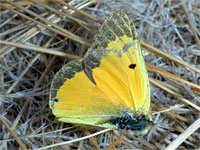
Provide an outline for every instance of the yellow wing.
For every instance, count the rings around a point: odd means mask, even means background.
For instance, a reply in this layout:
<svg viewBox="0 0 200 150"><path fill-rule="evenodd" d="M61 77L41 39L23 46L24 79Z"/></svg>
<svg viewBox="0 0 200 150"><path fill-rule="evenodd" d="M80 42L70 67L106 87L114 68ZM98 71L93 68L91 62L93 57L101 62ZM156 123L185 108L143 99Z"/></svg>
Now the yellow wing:
<svg viewBox="0 0 200 150"><path fill-rule="evenodd" d="M134 25L129 19L127 15L120 11L117 11L110 16L104 23L98 32L95 37L94 42L82 60L75 60L63 66L63 67L55 76L52 83L50 93L50 106L53 111L53 114L61 121L72 123L76 123L93 125L111 128L117 127L106 122L122 115L126 112L133 114L136 117L142 115L150 117L150 90L148 77L136 32Z"/></svg>
<svg viewBox="0 0 200 150"><path fill-rule="evenodd" d="M50 94L50 106L53 111L53 114L61 121L70 123L74 123L94 125L98 125L102 126L104 125L100 125L107 120L120 115L121 111L115 104L110 101L104 93L88 78L82 69L81 64L82 60L74 60L67 64L63 66L63 67L56 75L52 82Z"/></svg>

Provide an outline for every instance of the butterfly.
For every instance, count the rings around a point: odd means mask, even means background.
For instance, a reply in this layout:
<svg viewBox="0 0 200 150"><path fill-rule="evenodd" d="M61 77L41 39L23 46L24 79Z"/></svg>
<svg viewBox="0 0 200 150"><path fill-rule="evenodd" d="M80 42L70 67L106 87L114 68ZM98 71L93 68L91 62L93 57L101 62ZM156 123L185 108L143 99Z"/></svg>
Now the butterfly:
<svg viewBox="0 0 200 150"><path fill-rule="evenodd" d="M60 121L68 123L89 125L115 129L135 130L142 131L149 127L151 121L150 98L150 89L148 76L140 46L136 29L133 23L126 14L119 10L113 13L105 21L95 36L93 43L83 58L79 60L74 60L64 65L55 75L51 85L49 105L53 113L58 119Z"/></svg>

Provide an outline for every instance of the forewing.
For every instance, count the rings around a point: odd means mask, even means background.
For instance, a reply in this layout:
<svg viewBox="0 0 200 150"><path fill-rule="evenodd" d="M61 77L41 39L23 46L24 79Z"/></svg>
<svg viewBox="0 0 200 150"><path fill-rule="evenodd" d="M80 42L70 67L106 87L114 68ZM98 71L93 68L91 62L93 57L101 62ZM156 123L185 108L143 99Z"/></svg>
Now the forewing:
<svg viewBox="0 0 200 150"><path fill-rule="evenodd" d="M83 68L88 77L92 81L96 84L98 88L106 94L109 100L120 105L121 106L126 108L137 115L143 114L145 115L149 113L150 99L150 93L149 82L147 73L139 42L137 37L137 33L133 24L129 19L127 15L120 11L117 11L110 16L104 23L96 35L93 44L87 53L83 61Z"/></svg>

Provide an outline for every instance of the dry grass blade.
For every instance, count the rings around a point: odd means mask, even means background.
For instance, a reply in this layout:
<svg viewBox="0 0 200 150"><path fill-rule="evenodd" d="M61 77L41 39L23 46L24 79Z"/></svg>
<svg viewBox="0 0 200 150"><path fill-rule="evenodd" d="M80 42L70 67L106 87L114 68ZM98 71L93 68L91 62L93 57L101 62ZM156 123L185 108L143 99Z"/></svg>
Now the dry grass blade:
<svg viewBox="0 0 200 150"><path fill-rule="evenodd" d="M34 20L31 18L11 9L7 7L10 10L15 12L16 13L17 13L22 16L37 23L38 24L39 24L49 29L50 30L51 30L64 36L70 39L72 39L82 44L84 44L88 46L90 45L90 42L89 41L79 37L72 33L62 28L61 28L57 25L46 19L42 17L38 16L38 14L34 13L34 12L24 8L24 7L21 6L14 3L15 2L6 1L9 3L15 6L15 7L21 9L19 10L23 10L28 13L34 16L35 17L39 17L37 18L41 20L41 21L45 23L46 24L41 23L38 21ZM49 25L50 25L56 29L54 29L49 27ZM6 7L5 4L4 7Z"/></svg>
<svg viewBox="0 0 200 150"><path fill-rule="evenodd" d="M156 150L159 149L155 146L149 143L138 138L127 133L128 132L121 131L122 133L131 139L132 139L139 142L140 143L146 146L147 148L148 146L148 149Z"/></svg>
<svg viewBox="0 0 200 150"><path fill-rule="evenodd" d="M44 24L42 24L34 19L31 18L10 8L6 5L2 4L2 6L3 6L9 10L14 12L16 13L15 17L18 13L19 14L25 18L29 19L29 21L32 21L38 24L39 26L39 23L42 27L36 27L32 28L28 31L21 35L19 39L19 36L17 35L21 33L20 32L16 34L13 37L14 41L18 41L20 39L22 43L28 40L36 35L41 31L45 29L46 28L45 27L50 30L53 30L54 32L59 34L59 32L62 36L63 33L61 33L58 31ZM53 13L52 15L47 18L54 23L55 23L61 20L61 18L60 17L56 17ZM0 55L0 58L12 51L15 48L8 48L10 49L6 49L4 53ZM89 5L93 3L94 2L92 2L84 4L84 6L82 5L78 6L77 9L80 9ZM47 13L47 12L44 13L40 15L42 17L48 14ZM43 26L44 28L42 28Z"/></svg>
<svg viewBox="0 0 200 150"><path fill-rule="evenodd" d="M103 133L110 131L112 129L105 129L103 130L90 135L82 137L83 138L78 138L74 140L64 142L56 144L54 144L40 148L37 150L41 150L50 148L61 145L69 144L75 142L82 141L82 140L90 138Z"/></svg>
<svg viewBox="0 0 200 150"><path fill-rule="evenodd" d="M53 12L63 17L66 17L74 21L75 21L87 29L89 28L87 27L94 29L98 30L97 29L97 28L79 19L74 17L68 13L66 11L65 13L58 11L55 9L51 7L49 7L49 6L39 2L36 0L31 0L32 2L38 4L43 7L48 9Z"/></svg>
<svg viewBox="0 0 200 150"><path fill-rule="evenodd" d="M101 24L103 23L96 18L80 10L76 8L61 0L57 0L55 1L63 5L64 6L68 7L69 8L82 15L83 16L84 16L90 19L91 20Z"/></svg>
<svg viewBox="0 0 200 150"><path fill-rule="evenodd" d="M15 2L17 4L23 6L25 6L33 4L32 2L26 0L22 1L24 0ZM55 0L38 0L39 2L44 3L53 1ZM3 4L9 7L14 7L8 3L4 2ZM2 9L6 9L0 5L0 10Z"/></svg>
<svg viewBox="0 0 200 150"><path fill-rule="evenodd" d="M33 50L39 52L51 54L58 56L66 57L74 59L79 59L82 57L73 55L70 54L67 54L63 52L51 50L46 48L35 46L30 46L18 43L8 42L0 40L0 43L3 44L9 45L11 46L18 47L29 50Z"/></svg>
<svg viewBox="0 0 200 150"><path fill-rule="evenodd" d="M8 41L17 42L17 41L21 41L22 43L28 40L32 37L37 34L37 32L41 31L42 29L40 31L40 28L32 28L32 26L28 28L26 28L23 30L22 30L8 38L9 39L5 39ZM1 50L0 57L1 58L7 54L9 54L12 50L16 49L12 47L5 45L7 46L2 46ZM47 13L44 13L40 16L44 16L48 14ZM31 21L27 21L27 23L28 25L28 22L31 23ZM24 26L26 24L25 22Z"/></svg>
<svg viewBox="0 0 200 150"><path fill-rule="evenodd" d="M183 3L183 7L185 11L188 21L192 31L194 37L198 45L199 50L200 48L200 40L196 32L193 24L191 20L190 15L185 2L186 2L186 1Z"/></svg>
<svg viewBox="0 0 200 150"><path fill-rule="evenodd" d="M97 150L100 150L101 149L98 144L95 138L94 137L90 137L92 138L89 138L90 142L94 145ZM86 129L85 128L84 133L86 136L90 136L92 134Z"/></svg>
<svg viewBox="0 0 200 150"><path fill-rule="evenodd" d="M185 103L191 106L200 112L200 107L191 102L191 100L188 100L184 98L180 95L176 93L170 89L165 86L164 85L163 83L155 80L151 78L149 78L150 82L159 87L171 94L173 95L184 102Z"/></svg>
<svg viewBox="0 0 200 150"><path fill-rule="evenodd" d="M117 137L117 141L116 139L109 147L108 146L106 150L111 150L122 141L123 141L125 137L123 136L125 135L121 135L118 139Z"/></svg>
<svg viewBox="0 0 200 150"><path fill-rule="evenodd" d="M150 64L147 64L146 62L147 69L153 72L158 73L166 77L171 79L172 80L179 81L185 83L189 85L197 88L200 89L200 85L198 85L183 79L175 75L164 70Z"/></svg>
<svg viewBox="0 0 200 150"><path fill-rule="evenodd" d="M192 121L186 118L179 115L175 114L171 112L168 111L174 110L178 108L180 108L186 105L183 104L177 105L171 107L167 109L164 109L159 106L155 104L152 104L152 106L154 109L158 109L160 111L156 112L153 112L152 115L154 115L160 113L165 113L170 116L173 117L174 117L180 120L189 124L192 124Z"/></svg>
<svg viewBox="0 0 200 150"><path fill-rule="evenodd" d="M200 128L200 118L197 120L191 125L182 133L180 134L182 135L178 135L180 136L176 138L165 150L173 150L175 149L183 142L192 134L199 128Z"/></svg>
<svg viewBox="0 0 200 150"><path fill-rule="evenodd" d="M52 61L49 61L48 65L44 71L36 84L34 88L38 88L42 82L49 71L56 59L56 56L52 56L54 57L50 60Z"/></svg>
<svg viewBox="0 0 200 150"><path fill-rule="evenodd" d="M146 48L145 50L149 51L149 52L154 54L158 56L160 56L166 59L174 62L189 68L193 70L198 73L200 73L200 70L184 62L179 60L172 56L163 52L156 48L149 45L144 42L140 41L142 42L140 42L142 46Z"/></svg>
<svg viewBox="0 0 200 150"><path fill-rule="evenodd" d="M14 130L21 118L23 113L25 112L29 104L28 100L24 105L22 109L16 118L16 119L13 124L11 128L11 130ZM4 149L2 148L4 147L6 142L2 142L0 148L0 149ZM8 134L4 137L7 138L9 137L9 134ZM0 115L0 117L1 117L1 116ZM23 146L22 145L22 147L23 147Z"/></svg>
<svg viewBox="0 0 200 150"><path fill-rule="evenodd" d="M19 78L22 78L33 64L34 62L35 64L35 62L40 56L40 54L39 54L37 55L36 55L28 65L24 71L20 74ZM18 80L16 81L12 84L12 85L7 91L5 94L5 96L9 94L15 87L18 83L20 81Z"/></svg>
<svg viewBox="0 0 200 150"><path fill-rule="evenodd" d="M20 139L10 127L2 117L0 115L0 120L2 123L7 129L17 142L20 146L22 149L23 150L27 150L27 148L26 147Z"/></svg>

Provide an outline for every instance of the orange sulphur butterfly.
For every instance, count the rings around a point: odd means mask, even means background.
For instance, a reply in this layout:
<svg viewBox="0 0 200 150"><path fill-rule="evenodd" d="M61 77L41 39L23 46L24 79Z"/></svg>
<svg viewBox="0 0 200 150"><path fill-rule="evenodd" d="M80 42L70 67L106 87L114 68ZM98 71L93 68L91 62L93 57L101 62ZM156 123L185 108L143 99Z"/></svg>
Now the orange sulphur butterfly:
<svg viewBox="0 0 200 150"><path fill-rule="evenodd" d="M79 60L74 60L63 66L61 70L57 72L52 82L50 93L50 99L49 104L54 114L58 119L60 121L69 123L90 125L116 129L114 128L137 130L143 130L148 127L151 119L150 106L150 90L148 76L135 27L132 22L126 14L120 11L116 11L105 21L96 35L93 43L87 52L84 58Z"/></svg>

